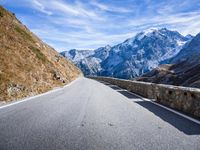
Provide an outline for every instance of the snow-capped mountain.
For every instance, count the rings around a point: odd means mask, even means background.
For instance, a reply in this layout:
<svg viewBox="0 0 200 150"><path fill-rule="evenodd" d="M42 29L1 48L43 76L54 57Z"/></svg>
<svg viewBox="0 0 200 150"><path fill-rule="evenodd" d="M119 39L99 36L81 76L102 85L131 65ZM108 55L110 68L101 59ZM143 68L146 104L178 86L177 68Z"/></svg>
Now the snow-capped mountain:
<svg viewBox="0 0 200 150"><path fill-rule="evenodd" d="M101 75L118 77L119 78L133 78L151 70L159 65L160 62L164 60L174 56L179 52L182 47L188 40L188 38L183 36L177 32L168 30L164 28L159 30L157 29L152 29L139 33L134 37L126 40L124 42L113 47L112 48L110 52L109 56L102 64L102 68L105 70L102 70Z"/></svg>
<svg viewBox="0 0 200 150"><path fill-rule="evenodd" d="M163 61L171 58L178 54L178 53L185 43L186 43L193 38L189 35L184 37L176 31L171 31L165 28L160 29L150 29L139 33L135 36L126 40L122 43L119 44L112 47L108 46L94 50L88 57L88 55L83 58L77 60L77 56L70 55L64 55L70 59L78 66L79 66L85 75L94 75L111 76L120 78L124 78L128 79L136 77L155 68Z"/></svg>
<svg viewBox="0 0 200 150"><path fill-rule="evenodd" d="M186 44L183 48L176 56L171 59L170 58L169 64L166 64L159 67L149 72L138 78L137 79L137 80L149 82L159 83L177 85L187 86L196 87L200 88L200 34L199 32L192 40Z"/></svg>
<svg viewBox="0 0 200 150"><path fill-rule="evenodd" d="M61 52L60 54L72 61L72 62L77 63L83 59L89 56L94 54L94 51L92 50L80 50L72 49L72 50Z"/></svg>
<svg viewBox="0 0 200 150"><path fill-rule="evenodd" d="M77 50L75 49L68 51L63 52L60 54L69 59L73 62L82 70L85 75L96 75L102 70L101 63L103 61L108 57L109 53L109 52L111 48L108 44L107 46L98 48L99 49L93 50Z"/></svg>
<svg viewBox="0 0 200 150"><path fill-rule="evenodd" d="M184 61L188 61L193 62L193 59L196 57L200 58L199 55L200 57L200 33L196 35L190 42L186 44L180 52L176 56L172 58L170 63L178 63Z"/></svg>

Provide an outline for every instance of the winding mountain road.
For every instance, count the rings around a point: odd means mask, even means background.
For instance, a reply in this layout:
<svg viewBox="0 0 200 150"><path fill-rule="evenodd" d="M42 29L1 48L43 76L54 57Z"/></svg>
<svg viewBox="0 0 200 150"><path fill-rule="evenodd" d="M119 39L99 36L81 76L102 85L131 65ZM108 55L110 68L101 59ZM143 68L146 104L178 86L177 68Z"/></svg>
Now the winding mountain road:
<svg viewBox="0 0 200 150"><path fill-rule="evenodd" d="M152 103L144 100L128 92L113 85L97 82L97 81L85 78L79 78L69 86L23 102L6 107L0 108L0 150L88 150L173 150L200 150L200 125L184 118Z"/></svg>

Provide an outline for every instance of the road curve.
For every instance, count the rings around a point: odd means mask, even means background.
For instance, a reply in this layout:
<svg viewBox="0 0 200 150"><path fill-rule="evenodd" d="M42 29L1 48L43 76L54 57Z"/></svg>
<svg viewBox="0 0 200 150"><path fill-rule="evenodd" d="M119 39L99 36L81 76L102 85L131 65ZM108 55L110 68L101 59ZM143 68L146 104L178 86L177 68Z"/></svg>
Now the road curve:
<svg viewBox="0 0 200 150"><path fill-rule="evenodd" d="M0 150L88 150L172 150L200 150L200 125L153 104L114 86L104 84L90 79L80 78L78 80L69 86L55 92L51 93L14 105L0 109Z"/></svg>

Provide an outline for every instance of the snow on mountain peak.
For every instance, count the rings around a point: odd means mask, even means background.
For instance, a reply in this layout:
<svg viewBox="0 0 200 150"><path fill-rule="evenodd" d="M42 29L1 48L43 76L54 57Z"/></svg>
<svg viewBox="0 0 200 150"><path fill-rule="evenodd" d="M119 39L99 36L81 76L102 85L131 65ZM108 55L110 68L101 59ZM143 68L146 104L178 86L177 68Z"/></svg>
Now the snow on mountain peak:
<svg viewBox="0 0 200 150"><path fill-rule="evenodd" d="M185 37L176 31L172 31L165 28L158 29L156 28L152 28L147 30L146 30L137 34L133 37L128 39L121 43L112 47L108 45L104 47L101 47L93 51L94 52L86 56L82 51L81 56L77 54L72 61L76 63L86 75L95 75L112 76L120 78L133 78L153 69L159 65L163 61L175 56L178 53L185 43L190 39Z"/></svg>
<svg viewBox="0 0 200 150"><path fill-rule="evenodd" d="M179 37L182 36L184 38L182 35L175 31L168 30L167 28L160 28L162 29L156 28L149 28L151 29L147 29L141 32L140 32L133 37L128 39L123 42L123 43L131 45L133 43L134 43L135 40L141 41L144 37L148 37L163 36L174 36L175 38L175 35ZM189 37L188 38L189 40Z"/></svg>
<svg viewBox="0 0 200 150"><path fill-rule="evenodd" d="M160 29L156 28L150 28L145 30L142 32L146 35L150 34L154 32L156 32Z"/></svg>

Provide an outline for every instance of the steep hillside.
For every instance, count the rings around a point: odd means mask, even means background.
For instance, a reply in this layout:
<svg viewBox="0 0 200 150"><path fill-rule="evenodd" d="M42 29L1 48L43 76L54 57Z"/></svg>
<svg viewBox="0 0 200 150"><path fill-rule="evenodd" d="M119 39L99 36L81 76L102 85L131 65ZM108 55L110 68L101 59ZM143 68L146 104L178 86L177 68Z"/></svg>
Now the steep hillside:
<svg viewBox="0 0 200 150"><path fill-rule="evenodd" d="M165 28L160 29L150 29L142 32L131 38L126 40L122 43L119 44L112 47L109 46L98 49L100 54L104 54L104 57L98 57L96 49L91 55L82 55L81 59L79 59L75 56L71 57L71 55L63 55L67 58L72 58L71 60L82 70L85 75L92 75L111 76L119 78L123 78L130 79L141 75L157 67L162 62L173 57L178 53L185 43L191 40L192 36L188 35L185 37L175 31L171 31ZM80 58L79 52L75 54Z"/></svg>
<svg viewBox="0 0 200 150"><path fill-rule="evenodd" d="M47 91L54 87L61 86L70 82L76 78L81 75L80 70L76 68L73 64L68 61L54 50L54 49L44 43L36 36L27 29L21 22L16 19L15 15L9 12L0 6L0 70L0 101L7 101L21 98L33 95Z"/></svg>
<svg viewBox="0 0 200 150"><path fill-rule="evenodd" d="M167 84L178 85L194 87L196 87L200 88L200 33L199 33L178 53L175 57L170 60L170 64L163 65L140 77L135 80L150 82Z"/></svg>

